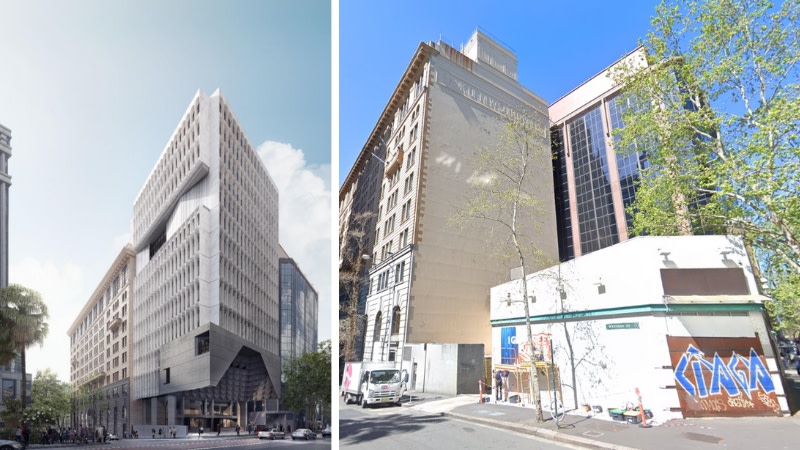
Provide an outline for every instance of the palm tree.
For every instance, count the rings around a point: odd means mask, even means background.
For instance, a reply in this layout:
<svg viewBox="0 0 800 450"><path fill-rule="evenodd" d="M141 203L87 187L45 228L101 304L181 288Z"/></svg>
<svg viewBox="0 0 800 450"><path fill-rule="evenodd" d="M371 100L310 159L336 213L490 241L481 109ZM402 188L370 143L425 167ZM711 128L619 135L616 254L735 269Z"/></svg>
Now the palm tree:
<svg viewBox="0 0 800 450"><path fill-rule="evenodd" d="M7 357L7 350L10 348L21 355L22 389L22 408L25 408L27 401L26 358L26 348L34 344L42 344L49 331L47 320L49 316L47 306L42 299L40 294L36 291L17 284L12 284L7 287L0 289L0 310L2 314L3 327L6 331L0 344L0 357Z"/></svg>

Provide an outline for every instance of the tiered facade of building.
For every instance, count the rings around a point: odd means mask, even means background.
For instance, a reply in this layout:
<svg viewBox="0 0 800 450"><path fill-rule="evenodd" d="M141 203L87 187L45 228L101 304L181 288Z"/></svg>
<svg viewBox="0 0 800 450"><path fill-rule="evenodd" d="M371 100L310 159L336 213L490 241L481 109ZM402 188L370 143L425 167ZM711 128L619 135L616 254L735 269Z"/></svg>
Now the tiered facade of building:
<svg viewBox="0 0 800 450"><path fill-rule="evenodd" d="M280 396L278 261L278 192L262 161L248 140L219 91L210 96L198 92L134 203L132 239L136 257L134 328L135 359L132 373L133 399L142 402L141 417L133 417L137 424L214 428L246 424L248 408L264 410L266 401Z"/></svg>
<svg viewBox="0 0 800 450"><path fill-rule="evenodd" d="M248 140L219 91L210 96L197 92L134 203L131 235L133 242L124 248L68 332L71 340L72 381L75 386L72 426L101 426L119 435L149 435L152 429L175 430L179 437L201 428L245 426L251 414L275 409L280 393L280 323L278 217L278 192L263 162ZM316 342L317 293L307 284L303 327Z"/></svg>

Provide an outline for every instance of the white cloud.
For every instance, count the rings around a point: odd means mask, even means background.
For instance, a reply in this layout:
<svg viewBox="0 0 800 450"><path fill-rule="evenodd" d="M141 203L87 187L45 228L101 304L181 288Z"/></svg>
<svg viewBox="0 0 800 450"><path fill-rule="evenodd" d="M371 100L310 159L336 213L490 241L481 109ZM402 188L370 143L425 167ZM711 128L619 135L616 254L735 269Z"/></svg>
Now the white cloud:
<svg viewBox="0 0 800 450"><path fill-rule="evenodd" d="M61 381L70 381L70 346L67 331L80 310L84 306L86 299L81 296L86 290L84 285L86 276L84 268L70 262L58 263L51 261L41 261L28 257L9 266L9 277L13 282L38 291L47 305L49 314L49 332L43 346L31 346L27 352L26 370L35 377L37 371L49 368L55 372Z"/></svg>
<svg viewBox="0 0 800 450"><path fill-rule="evenodd" d="M319 340L331 339L331 241L332 237L331 214L330 165L309 165L306 161L303 151L288 144L271 141L267 141L258 146L258 151L279 191L279 236L281 245L296 262L319 294Z"/></svg>

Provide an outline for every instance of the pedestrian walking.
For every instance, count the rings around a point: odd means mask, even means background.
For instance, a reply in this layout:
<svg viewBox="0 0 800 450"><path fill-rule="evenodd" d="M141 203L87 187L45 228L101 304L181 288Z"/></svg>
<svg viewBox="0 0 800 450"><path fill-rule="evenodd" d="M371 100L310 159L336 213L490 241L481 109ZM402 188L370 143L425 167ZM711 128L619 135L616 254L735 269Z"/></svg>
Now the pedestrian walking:
<svg viewBox="0 0 800 450"><path fill-rule="evenodd" d="M798 358L795 358L797 374L800 375L800 357L796 357Z"/></svg>

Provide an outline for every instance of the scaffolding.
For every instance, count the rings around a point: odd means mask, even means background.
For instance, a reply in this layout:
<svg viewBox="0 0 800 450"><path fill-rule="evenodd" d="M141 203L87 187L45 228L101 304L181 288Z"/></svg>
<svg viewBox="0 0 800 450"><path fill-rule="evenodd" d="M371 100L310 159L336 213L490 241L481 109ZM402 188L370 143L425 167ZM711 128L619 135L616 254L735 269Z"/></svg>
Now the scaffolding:
<svg viewBox="0 0 800 450"><path fill-rule="evenodd" d="M533 399L533 393L529 392L531 384L529 378L531 371L531 361L522 361L517 364L495 364L495 371L508 371L508 385L504 385L504 396L505 400L513 402L515 396L521 404L534 404ZM557 365L546 361L536 361L535 365L537 372L539 384L540 397L545 408L552 404L556 398L560 400L564 398L562 395L559 369ZM547 399L541 398L544 393L547 393Z"/></svg>

